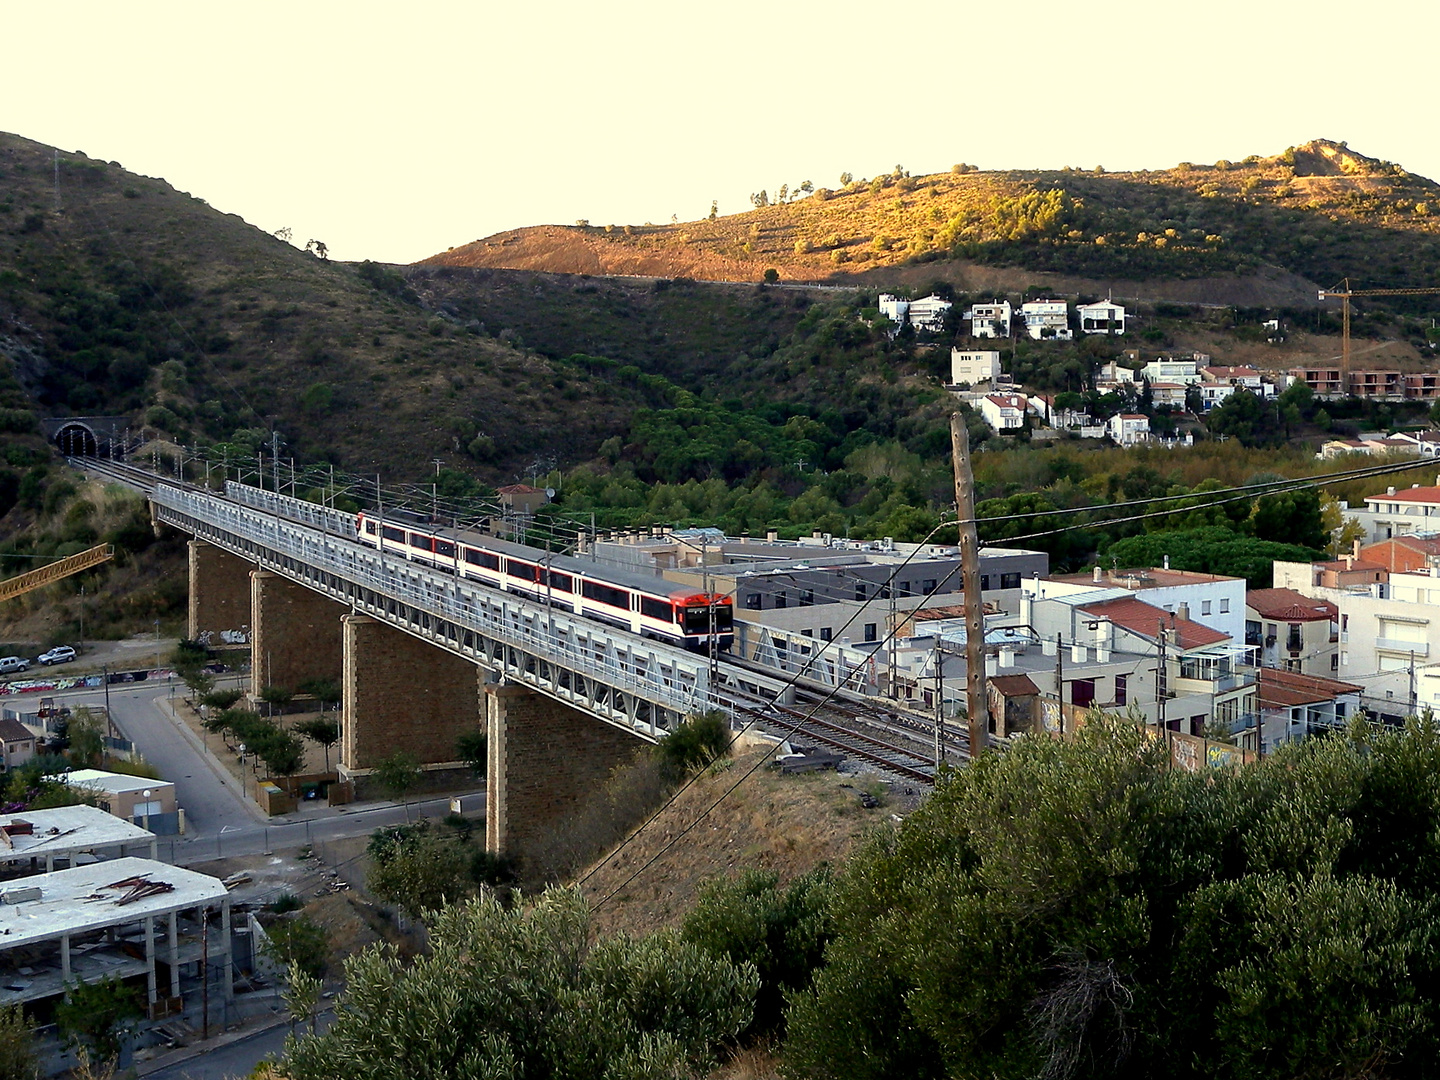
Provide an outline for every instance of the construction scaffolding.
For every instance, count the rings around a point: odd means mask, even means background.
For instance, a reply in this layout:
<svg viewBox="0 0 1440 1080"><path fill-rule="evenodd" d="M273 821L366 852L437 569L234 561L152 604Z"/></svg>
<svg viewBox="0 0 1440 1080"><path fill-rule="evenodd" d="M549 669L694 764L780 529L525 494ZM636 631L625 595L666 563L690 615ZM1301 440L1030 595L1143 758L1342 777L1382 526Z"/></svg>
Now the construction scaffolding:
<svg viewBox="0 0 1440 1080"><path fill-rule="evenodd" d="M64 558L40 568L0 582L0 603L12 599L108 561L114 557L113 545L103 544Z"/></svg>

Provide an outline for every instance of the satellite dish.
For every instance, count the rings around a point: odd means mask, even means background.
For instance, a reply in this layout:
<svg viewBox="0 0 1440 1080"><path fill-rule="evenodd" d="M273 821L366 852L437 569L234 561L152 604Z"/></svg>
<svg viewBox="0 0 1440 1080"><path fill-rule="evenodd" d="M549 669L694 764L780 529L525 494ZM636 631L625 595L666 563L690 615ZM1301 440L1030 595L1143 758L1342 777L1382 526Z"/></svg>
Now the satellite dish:
<svg viewBox="0 0 1440 1080"><path fill-rule="evenodd" d="M548 499L553 499L555 493L555 489L547 487L545 490L545 494Z"/></svg>

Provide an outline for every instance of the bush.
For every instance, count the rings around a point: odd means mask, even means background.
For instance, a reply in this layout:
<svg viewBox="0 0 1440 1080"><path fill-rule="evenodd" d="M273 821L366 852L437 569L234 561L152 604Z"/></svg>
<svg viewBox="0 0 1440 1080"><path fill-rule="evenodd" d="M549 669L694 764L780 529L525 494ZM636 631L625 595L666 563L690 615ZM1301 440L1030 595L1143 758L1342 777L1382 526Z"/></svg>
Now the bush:
<svg viewBox="0 0 1440 1080"><path fill-rule="evenodd" d="M55 1017L57 1027L71 1042L87 1048L102 1062L112 1062L118 1058L124 1039L142 1015L138 991L124 983L119 977L109 976L94 981L77 983L67 987L63 1001L56 1006Z"/></svg>
<svg viewBox="0 0 1440 1080"><path fill-rule="evenodd" d="M656 750L663 774L673 783L678 783L692 772L704 767L726 752L730 743L730 734L723 714L715 711L690 716L673 732L658 743Z"/></svg>
<svg viewBox="0 0 1440 1080"><path fill-rule="evenodd" d="M292 963L298 964L302 971L313 977L323 977L328 963L330 944L324 929L304 915L293 915L272 923L265 928L269 940L265 948L266 955L282 967L287 969Z"/></svg>
<svg viewBox="0 0 1440 1080"><path fill-rule="evenodd" d="M30 1024L19 1004L0 1007L0 1080L36 1080L39 1076L39 1062L35 1046L35 1039Z"/></svg>
<svg viewBox="0 0 1440 1080"><path fill-rule="evenodd" d="M214 690L202 696L200 700L200 704L213 708L224 710L231 708L244 696L244 692L238 689L226 689Z"/></svg>

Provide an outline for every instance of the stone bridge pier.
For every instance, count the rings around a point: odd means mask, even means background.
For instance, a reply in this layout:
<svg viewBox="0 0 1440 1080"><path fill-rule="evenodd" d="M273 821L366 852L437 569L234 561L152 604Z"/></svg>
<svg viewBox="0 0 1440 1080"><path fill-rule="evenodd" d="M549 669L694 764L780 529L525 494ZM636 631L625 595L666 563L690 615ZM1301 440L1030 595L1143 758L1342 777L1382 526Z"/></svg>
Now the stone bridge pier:
<svg viewBox="0 0 1440 1080"><path fill-rule="evenodd" d="M227 631L236 632L248 631L252 621L250 575L255 565L238 556L199 540L192 540L188 543L189 581L187 637L192 640L200 640L208 635L211 646L221 644L220 634Z"/></svg>
<svg viewBox="0 0 1440 1080"><path fill-rule="evenodd" d="M267 687L276 686L295 692L302 683L313 680L339 680L342 672L341 616L348 610L342 605L272 572L255 569L251 574L251 600L252 694L258 697Z"/></svg>

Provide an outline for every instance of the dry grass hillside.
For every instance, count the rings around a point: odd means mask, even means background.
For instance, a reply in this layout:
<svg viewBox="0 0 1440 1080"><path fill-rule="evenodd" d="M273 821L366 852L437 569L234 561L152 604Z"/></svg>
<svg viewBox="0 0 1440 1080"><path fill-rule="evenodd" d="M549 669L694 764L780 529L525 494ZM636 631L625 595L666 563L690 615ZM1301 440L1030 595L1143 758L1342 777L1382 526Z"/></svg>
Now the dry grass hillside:
<svg viewBox="0 0 1440 1080"><path fill-rule="evenodd" d="M505 232L434 255L425 264L596 274L627 274L737 281L759 281L767 268L777 269L782 280L874 283L947 278L963 289L1018 289L1033 283L1073 292L1114 290L1153 299L1280 305L1314 302L1314 284L1348 276L1372 285L1426 283L1440 271L1440 185L1390 164L1319 139L1279 155L1131 173L1072 170L1053 172L981 172L959 164L951 173L912 177L903 171L776 200L745 213L671 225L547 225Z"/></svg>

